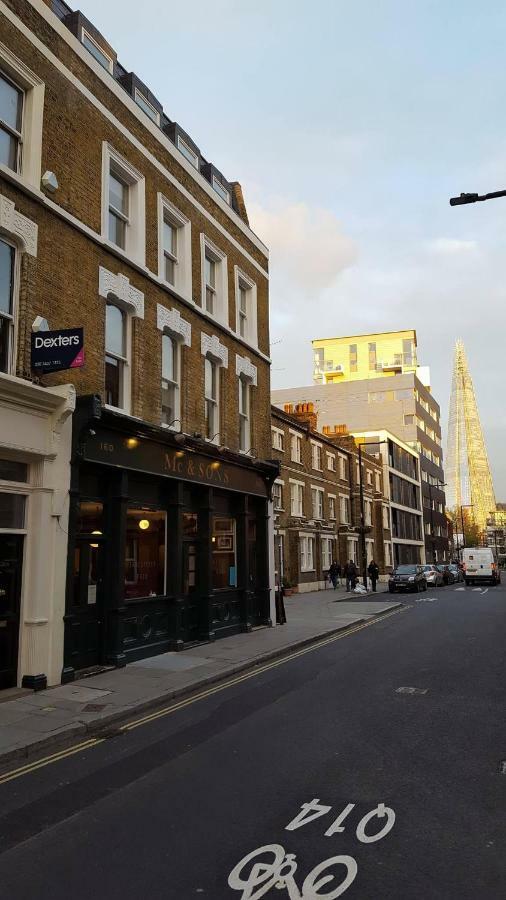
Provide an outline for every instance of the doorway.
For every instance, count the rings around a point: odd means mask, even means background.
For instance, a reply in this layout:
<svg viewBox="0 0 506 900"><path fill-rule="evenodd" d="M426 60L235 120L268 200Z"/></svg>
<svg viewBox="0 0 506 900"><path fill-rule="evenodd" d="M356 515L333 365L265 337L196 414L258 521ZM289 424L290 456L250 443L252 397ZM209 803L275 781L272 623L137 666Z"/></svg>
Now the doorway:
<svg viewBox="0 0 506 900"><path fill-rule="evenodd" d="M0 534L0 689L16 686L17 682L21 587L23 558L23 535L13 534Z"/></svg>
<svg viewBox="0 0 506 900"><path fill-rule="evenodd" d="M103 574L104 560L104 544L97 539L77 541L74 549L73 570L73 592L71 622L73 657L72 663L75 669L84 669L99 665L103 662L104 646Z"/></svg>

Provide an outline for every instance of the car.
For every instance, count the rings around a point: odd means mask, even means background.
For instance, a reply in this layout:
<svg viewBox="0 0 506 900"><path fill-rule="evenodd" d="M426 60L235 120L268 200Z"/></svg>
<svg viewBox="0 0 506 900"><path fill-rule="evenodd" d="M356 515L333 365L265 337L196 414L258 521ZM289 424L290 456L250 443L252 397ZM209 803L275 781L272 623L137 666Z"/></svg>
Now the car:
<svg viewBox="0 0 506 900"><path fill-rule="evenodd" d="M444 585L455 584L456 578L453 572L448 564L438 564L436 568L442 573Z"/></svg>
<svg viewBox="0 0 506 900"><path fill-rule="evenodd" d="M431 564L427 564L422 567L425 575L426 580L428 585L432 585L436 587L444 585L444 578L442 573L436 566Z"/></svg>
<svg viewBox="0 0 506 900"><path fill-rule="evenodd" d="M454 576L455 582L459 583L464 581L464 576L463 572L461 568L458 564L449 564L448 568L450 569Z"/></svg>
<svg viewBox="0 0 506 900"><path fill-rule="evenodd" d="M389 576L389 592L392 593L399 591L427 591L427 581L422 566L415 564L405 564L403 565L398 565Z"/></svg>

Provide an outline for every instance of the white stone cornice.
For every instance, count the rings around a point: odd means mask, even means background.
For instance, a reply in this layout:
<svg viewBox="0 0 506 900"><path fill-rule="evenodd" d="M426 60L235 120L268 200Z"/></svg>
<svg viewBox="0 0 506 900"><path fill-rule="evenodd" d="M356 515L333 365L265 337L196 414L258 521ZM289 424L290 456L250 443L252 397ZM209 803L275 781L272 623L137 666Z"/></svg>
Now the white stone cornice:
<svg viewBox="0 0 506 900"><path fill-rule="evenodd" d="M108 299L110 295L122 302L130 308L134 316L144 319L144 294L132 285L127 277L119 273L116 275L99 265L99 295L105 299Z"/></svg>
<svg viewBox="0 0 506 900"><path fill-rule="evenodd" d="M26 217L16 210L14 202L0 194L0 230L12 238L16 243L20 243L23 250L32 256L37 257L37 243L38 227L36 223Z"/></svg>
<svg viewBox="0 0 506 900"><path fill-rule="evenodd" d="M236 373L238 377L242 375L250 381L252 385L257 386L257 368L248 357L243 357L236 354Z"/></svg>
<svg viewBox="0 0 506 900"><path fill-rule="evenodd" d="M202 332L201 337L201 352L203 356L211 356L221 365L225 368L228 368L228 348L220 342L218 337L215 335L210 336Z"/></svg>
<svg viewBox="0 0 506 900"><path fill-rule="evenodd" d="M191 324L181 316L178 310L174 308L168 309L161 304L157 304L157 328L161 331L167 330L179 337L184 345L190 347L191 345Z"/></svg>

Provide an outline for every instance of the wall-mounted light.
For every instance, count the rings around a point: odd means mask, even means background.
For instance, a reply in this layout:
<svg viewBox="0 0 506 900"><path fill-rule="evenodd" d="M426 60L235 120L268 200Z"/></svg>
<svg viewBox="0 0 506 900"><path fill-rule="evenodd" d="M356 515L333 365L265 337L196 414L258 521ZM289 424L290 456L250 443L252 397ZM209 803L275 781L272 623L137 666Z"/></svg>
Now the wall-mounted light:
<svg viewBox="0 0 506 900"><path fill-rule="evenodd" d="M144 531L150 528L150 523L148 519L141 519L139 522L139 528Z"/></svg>
<svg viewBox="0 0 506 900"><path fill-rule="evenodd" d="M43 175L41 179L42 187L50 193L55 193L58 189L59 186L57 178L54 172L47 170Z"/></svg>
<svg viewBox="0 0 506 900"><path fill-rule="evenodd" d="M102 532L99 530L94 530L93 532L92 530L92 535L102 535ZM95 549L99 547L99 544L97 543L91 543L90 546Z"/></svg>
<svg viewBox="0 0 506 900"><path fill-rule="evenodd" d="M34 320L32 324L32 332L49 331L49 325L46 319L39 315Z"/></svg>
<svg viewBox="0 0 506 900"><path fill-rule="evenodd" d="M139 440L135 437L131 437L126 439L126 445L128 449L132 449L136 448L139 444Z"/></svg>

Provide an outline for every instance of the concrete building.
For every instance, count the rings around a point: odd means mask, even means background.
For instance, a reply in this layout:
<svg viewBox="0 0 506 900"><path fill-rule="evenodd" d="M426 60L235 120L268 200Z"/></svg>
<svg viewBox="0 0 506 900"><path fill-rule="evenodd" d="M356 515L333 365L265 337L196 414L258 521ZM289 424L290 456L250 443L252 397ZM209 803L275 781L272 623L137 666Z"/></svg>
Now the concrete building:
<svg viewBox="0 0 506 900"><path fill-rule="evenodd" d="M425 383L425 379L429 377L428 369L419 369L417 358L417 347L416 330L410 330L318 339L312 340L313 356L313 380L315 384L338 384L344 381L358 381L369 378L389 376L397 374L417 372L419 379Z"/></svg>
<svg viewBox="0 0 506 900"><path fill-rule="evenodd" d="M274 605L270 488L279 468L271 463L268 250L250 227L241 188L205 158L198 144L164 111L158 99L136 74L121 65L111 43L81 14L61 0L2 3L0 22L0 571L0 629L0 667L8 660L0 685L69 680L77 670L113 665L272 622ZM53 331L84 329L84 351L67 372L35 373L31 331L45 325Z"/></svg>
<svg viewBox="0 0 506 900"><path fill-rule="evenodd" d="M506 503L497 503L495 511L491 512L490 516L487 522L486 533L486 544L496 550L500 567L506 567Z"/></svg>
<svg viewBox="0 0 506 900"><path fill-rule="evenodd" d="M343 565L352 558L361 572L361 525L357 445L351 437L338 435L324 436L318 430L317 418L310 404L283 409L271 408L272 455L280 463L280 472L273 489L275 524L275 562L279 581L301 593L326 588L326 575L333 559ZM388 502L384 499L382 463L365 451L362 460L366 562L375 559L384 578L391 569L391 540Z"/></svg>
<svg viewBox="0 0 506 900"><path fill-rule="evenodd" d="M272 402L280 407L287 403L314 403L321 429L330 428L331 434L337 425L353 434L385 428L419 453L422 494L426 559L431 562L443 561L449 558L445 504L443 458L441 442L440 408L430 390L419 378L415 370L382 377L376 374L369 378L349 381L345 379L340 382L276 390L272 392Z"/></svg>

